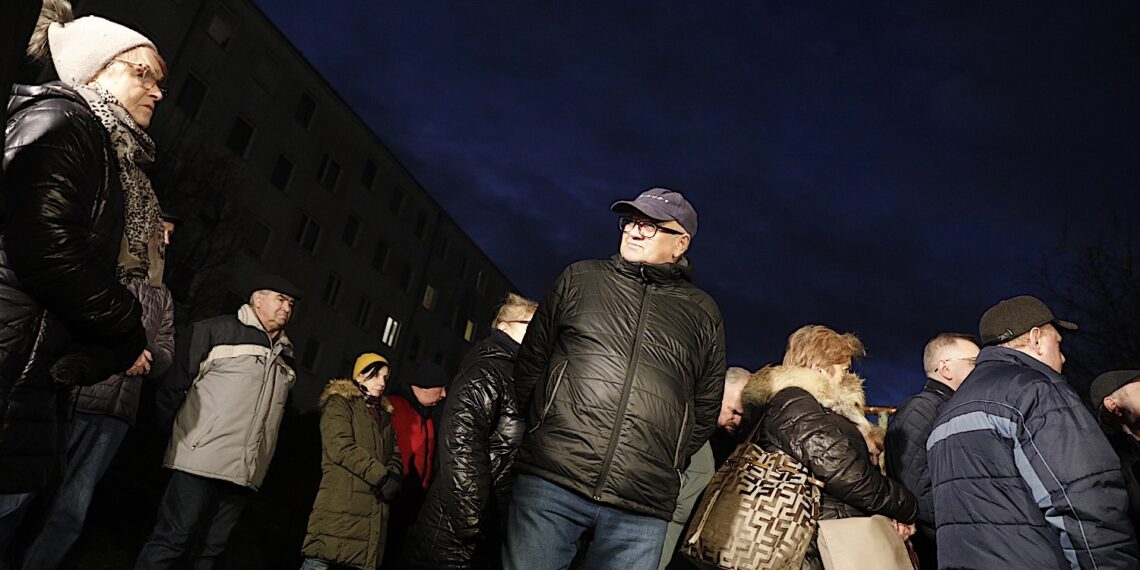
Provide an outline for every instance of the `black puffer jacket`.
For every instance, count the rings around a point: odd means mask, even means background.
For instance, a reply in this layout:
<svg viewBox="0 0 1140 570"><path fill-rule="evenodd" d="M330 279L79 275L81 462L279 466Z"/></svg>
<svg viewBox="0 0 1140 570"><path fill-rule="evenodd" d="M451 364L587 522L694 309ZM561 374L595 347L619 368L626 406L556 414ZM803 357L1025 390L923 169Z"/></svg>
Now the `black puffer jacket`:
<svg viewBox="0 0 1140 570"><path fill-rule="evenodd" d="M745 402L750 406L760 406L759 422L754 441L767 450L780 450L803 464L824 486L821 498L820 519L832 519L879 514L906 523L914 522L917 516L917 500L901 484L885 477L871 461L863 433L871 427L862 413L864 398L861 379L850 373L838 383L833 383L825 376L808 369L790 366L773 366L761 370L749 382L744 391Z"/></svg>
<svg viewBox="0 0 1140 570"><path fill-rule="evenodd" d="M566 269L539 306L522 345L516 367L516 385L529 429L516 463L517 472L533 474L601 503L667 520L671 518L679 490L679 474L690 456L712 435L720 409L725 370L724 335L720 310L710 296L690 283L688 262L656 265L633 264L616 255L609 261L581 261Z"/></svg>
<svg viewBox="0 0 1140 570"><path fill-rule="evenodd" d="M495 330L466 355L446 401L443 419L437 435L440 469L433 481L415 527L409 538L408 562L411 567L433 569L483 567L498 567L498 552L511 491L513 460L523 437L524 424L516 402L512 368L519 345L502 331Z"/></svg>
<svg viewBox="0 0 1140 570"><path fill-rule="evenodd" d="M38 490L50 484L61 473L66 447L66 426L72 382L96 382L129 367L145 347L147 337L140 322L141 308L133 296L115 278L115 266L123 228L123 196L109 138L80 95L60 84L40 86L14 86L10 102L3 165L6 186L0 208L0 493Z"/></svg>
<svg viewBox="0 0 1140 570"><path fill-rule="evenodd" d="M904 400L899 406L888 427L884 454L889 475L899 481L916 496L919 502L919 518L917 527L927 540L934 541L935 535L933 500L927 459L926 444L939 411L954 393L953 389L938 381L928 379L922 391Z"/></svg>

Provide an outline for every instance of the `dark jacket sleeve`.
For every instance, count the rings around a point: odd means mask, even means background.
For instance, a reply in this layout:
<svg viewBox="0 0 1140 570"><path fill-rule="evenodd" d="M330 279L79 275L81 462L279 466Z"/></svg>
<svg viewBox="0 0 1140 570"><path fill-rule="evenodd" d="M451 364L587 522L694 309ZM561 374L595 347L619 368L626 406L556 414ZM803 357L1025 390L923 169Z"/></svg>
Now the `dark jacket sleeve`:
<svg viewBox="0 0 1140 570"><path fill-rule="evenodd" d="M557 341L557 331L561 300L569 280L569 269L561 274L551 289L541 301L536 312L532 317L519 351L514 370L515 388L520 411L525 418L529 408L535 386L545 374L553 348L553 344Z"/></svg>
<svg viewBox="0 0 1140 570"><path fill-rule="evenodd" d="M447 483L453 492L451 499L442 502L456 534L463 539L474 538L478 533L481 515L487 506L492 489L490 457L487 442L493 428L492 419L496 416L493 404L497 401L486 375L494 372L486 364L477 364L456 381L453 392L449 394L445 419L441 427L441 459L443 475L449 479Z"/></svg>
<svg viewBox="0 0 1140 570"><path fill-rule="evenodd" d="M175 354L172 366L156 391L156 415L160 427L169 431L189 389L198 375L201 364L208 354L212 344L209 326L203 322L193 324L182 332L175 344Z"/></svg>
<svg viewBox="0 0 1140 570"><path fill-rule="evenodd" d="M389 473L389 464L381 462L378 458L358 444L353 431L351 402L342 396L333 394L326 401L320 417L320 428L323 450L332 462L341 466L370 485L376 487Z"/></svg>
<svg viewBox="0 0 1140 570"><path fill-rule="evenodd" d="M716 329L712 335L713 340L710 349L706 354L702 375L698 381L695 392L694 418L695 422L685 457L690 457L695 453L708 441L715 429L722 404L726 367L726 360L724 344L725 338L723 324L718 315Z"/></svg>
<svg viewBox="0 0 1140 570"><path fill-rule="evenodd" d="M105 171L102 141L95 142L89 113L66 113L57 108L32 108L13 118L5 153L6 218L5 247L11 265L27 293L62 322L77 338L77 342L97 344L108 347L114 355L113 366L118 372L127 369L144 349L146 340L141 320L141 307L132 294L116 280L112 263L105 263L91 246L92 214Z"/></svg>
<svg viewBox="0 0 1140 570"><path fill-rule="evenodd" d="M927 461L926 443L938 410L936 403L920 394L906 401L889 424L885 442L885 456L889 475L899 481L916 496L919 506L919 520L930 527L935 526L931 483Z"/></svg>
<svg viewBox="0 0 1140 570"><path fill-rule="evenodd" d="M1068 556L1076 557L1081 568L1137 568L1137 543L1127 515L1128 500L1118 458L1090 414L1069 387L1059 383L1035 382L1035 393L1025 395L1028 406L1021 411L1026 419L1017 434L1018 446L1028 463L1029 469L1022 470L1023 477L1045 512L1045 519L1063 536L1067 535L1069 541L1061 540L1061 546Z"/></svg>
<svg viewBox="0 0 1140 570"><path fill-rule="evenodd" d="M157 378L164 375L173 363L175 346L174 339L174 308L171 293L166 287L162 286L153 292L158 302L157 308L161 315L157 318L158 325L153 335L153 341L149 343L147 348L151 351L153 359L148 377Z"/></svg>
<svg viewBox="0 0 1140 570"><path fill-rule="evenodd" d="M880 514L905 523L913 523L917 515L917 503L913 495L898 483L885 477L864 453L860 454L857 445L865 445L861 440L855 441L846 435L838 422L849 422L845 419L827 411L805 390L793 387L782 390L773 396L764 417L764 431L780 448L802 464L818 479L824 483L824 490L833 497L870 514Z"/></svg>

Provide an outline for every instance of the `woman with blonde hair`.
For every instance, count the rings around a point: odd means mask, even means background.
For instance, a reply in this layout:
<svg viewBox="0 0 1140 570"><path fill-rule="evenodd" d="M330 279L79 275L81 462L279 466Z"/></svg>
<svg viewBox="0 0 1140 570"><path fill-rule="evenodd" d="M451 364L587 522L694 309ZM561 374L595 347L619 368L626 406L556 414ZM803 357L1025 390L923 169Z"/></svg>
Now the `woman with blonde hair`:
<svg viewBox="0 0 1140 570"><path fill-rule="evenodd" d="M881 442L881 433L866 419L863 380L851 370L853 359L866 355L862 342L852 333L840 334L822 325L808 325L797 330L790 336L782 365L765 367L755 374L744 389L745 405L752 407L759 422L753 441L768 451L782 451L806 467L824 486L821 494L819 519L823 520L880 514L897 521L896 529L904 540L913 532L913 523L917 515L917 500L902 485L883 476L867 442ZM814 539L804 562L804 568L823 568Z"/></svg>
<svg viewBox="0 0 1140 570"><path fill-rule="evenodd" d="M429 569L498 568L501 537L505 529L507 508L511 489L513 460L523 436L523 420L516 401L512 371L515 358L538 303L510 293L492 323L492 333L468 352L452 385L439 430L440 472L433 481L416 525L409 538L408 567Z"/></svg>

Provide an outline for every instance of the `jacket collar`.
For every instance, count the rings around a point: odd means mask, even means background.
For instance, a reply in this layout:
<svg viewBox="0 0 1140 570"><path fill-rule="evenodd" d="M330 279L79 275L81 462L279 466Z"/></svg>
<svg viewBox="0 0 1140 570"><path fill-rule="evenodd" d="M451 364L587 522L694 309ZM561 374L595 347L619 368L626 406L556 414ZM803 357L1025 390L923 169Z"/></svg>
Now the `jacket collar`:
<svg viewBox="0 0 1140 570"><path fill-rule="evenodd" d="M976 361L977 366L989 362L1003 362L1030 368L1043 374L1055 382L1066 382L1063 376L1031 356L1015 349L996 346L988 346L981 349Z"/></svg>
<svg viewBox="0 0 1140 570"><path fill-rule="evenodd" d="M619 254L615 254L611 259L611 263L619 273L633 279L644 283L661 284L667 284L683 280L691 282L692 265L688 258L683 256L678 262L659 264L634 263L626 260Z"/></svg>
<svg viewBox="0 0 1140 570"><path fill-rule="evenodd" d="M928 378L922 390L933 393L940 397L944 401L948 401L953 395L955 391L944 383Z"/></svg>
<svg viewBox="0 0 1140 570"><path fill-rule="evenodd" d="M488 345L508 355L511 360L514 360L517 356L520 344L514 341L511 337L501 330L493 329L488 338Z"/></svg>
<svg viewBox="0 0 1140 570"><path fill-rule="evenodd" d="M249 304L243 304L239 309L237 315L238 320L244 325L252 327L257 329L269 336L264 327ZM292 354L292 343L283 329L273 344L283 346L283 352L291 356Z"/></svg>

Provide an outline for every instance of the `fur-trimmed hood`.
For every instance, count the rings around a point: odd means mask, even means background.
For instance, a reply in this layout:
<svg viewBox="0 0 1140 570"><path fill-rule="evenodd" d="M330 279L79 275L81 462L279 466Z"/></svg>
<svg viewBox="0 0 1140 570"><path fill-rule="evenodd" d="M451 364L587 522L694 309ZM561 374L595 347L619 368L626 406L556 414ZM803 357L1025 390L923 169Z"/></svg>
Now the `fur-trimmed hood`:
<svg viewBox="0 0 1140 570"><path fill-rule="evenodd" d="M358 387L356 382L348 379L332 379L326 386L319 399L319 403L322 407L331 395L338 395L350 400L354 398L364 398L363 394ZM386 412L391 413L393 409L387 396L383 396L381 402L381 406Z"/></svg>
<svg viewBox="0 0 1140 570"><path fill-rule="evenodd" d="M787 388L798 387L808 392L823 406L851 421L867 437L875 437L881 442L881 429L872 425L865 415L865 395L863 389L863 379L853 372L846 373L836 380L808 368L782 365L773 365L765 367L753 374L743 390L743 401L747 406L762 407L777 393Z"/></svg>

